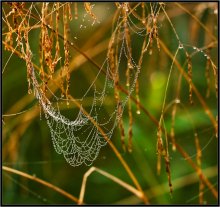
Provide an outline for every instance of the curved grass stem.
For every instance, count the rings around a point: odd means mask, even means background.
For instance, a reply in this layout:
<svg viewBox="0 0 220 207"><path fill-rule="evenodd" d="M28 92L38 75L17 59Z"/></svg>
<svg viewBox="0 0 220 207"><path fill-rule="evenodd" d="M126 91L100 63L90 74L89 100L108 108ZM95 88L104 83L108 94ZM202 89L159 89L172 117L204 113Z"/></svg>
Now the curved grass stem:
<svg viewBox="0 0 220 207"><path fill-rule="evenodd" d="M31 175L21 171L5 166L2 166L2 170L8 172L19 175L28 179L32 180L41 184L57 192L62 195L71 200L75 203L78 203L78 199L74 196L60 188L48 182L36 177L36 176Z"/></svg>

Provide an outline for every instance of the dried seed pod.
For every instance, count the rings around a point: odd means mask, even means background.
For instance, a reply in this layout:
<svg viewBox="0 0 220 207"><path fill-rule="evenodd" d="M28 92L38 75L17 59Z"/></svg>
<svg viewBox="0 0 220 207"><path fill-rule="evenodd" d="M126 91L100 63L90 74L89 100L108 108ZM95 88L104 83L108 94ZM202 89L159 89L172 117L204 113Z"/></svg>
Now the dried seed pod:
<svg viewBox="0 0 220 207"><path fill-rule="evenodd" d="M64 69L66 77L66 85L65 94L67 99L68 99L70 83L70 78L69 61L69 54L70 54L69 50L68 37L69 30L68 17L67 19L68 13L68 5L65 5L63 8L63 14L64 30L64 57L65 55L64 64Z"/></svg>
<svg viewBox="0 0 220 207"><path fill-rule="evenodd" d="M157 132L157 173L160 174L161 170L161 156L163 152L164 148L163 147L162 132L160 124L159 124Z"/></svg>
<svg viewBox="0 0 220 207"><path fill-rule="evenodd" d="M194 133L195 140L196 150L196 160L197 164L201 171L201 164L202 152L199 141L198 134L196 133ZM202 204L203 204L204 186L203 182L200 178L199 185L199 203Z"/></svg>
<svg viewBox="0 0 220 207"><path fill-rule="evenodd" d="M84 6L85 10L87 13L88 14L91 16L95 23L96 20L97 22L97 17L96 16L92 11L93 6L91 6L91 4L87 2L83 4L85 5Z"/></svg>
<svg viewBox="0 0 220 207"><path fill-rule="evenodd" d="M173 190L172 188L171 175L170 165L169 156L164 156L166 168L166 170L168 178L169 187L170 191L170 194L172 194Z"/></svg>
<svg viewBox="0 0 220 207"><path fill-rule="evenodd" d="M131 100L129 97L128 103L128 107L129 121L128 137L128 151L131 152L132 152L132 144L133 130L132 132L133 119L131 107Z"/></svg>
<svg viewBox="0 0 220 207"><path fill-rule="evenodd" d="M125 133L123 120L121 114L122 116L122 104L119 100L118 105L118 110L117 114L118 112L119 122L119 127L121 135L121 142L123 150L126 151L125 138Z"/></svg>
<svg viewBox="0 0 220 207"><path fill-rule="evenodd" d="M69 18L70 22L72 20L72 16L71 5L73 3L68 3L67 6L68 8Z"/></svg>
<svg viewBox="0 0 220 207"><path fill-rule="evenodd" d="M121 4L119 2L115 2L116 7L119 9L121 8Z"/></svg>
<svg viewBox="0 0 220 207"><path fill-rule="evenodd" d="M186 54L187 61L188 71L189 85L189 98L190 104L193 104L192 93L193 95L192 84L192 65L191 58L188 54L187 52Z"/></svg>
<svg viewBox="0 0 220 207"><path fill-rule="evenodd" d="M78 9L77 2L74 2L74 7L75 19L78 19Z"/></svg>
<svg viewBox="0 0 220 207"><path fill-rule="evenodd" d="M141 113L140 108L140 104L139 91L139 80L137 79L135 87L136 94L136 98L137 102L136 104L137 110L136 108L136 113L139 114Z"/></svg>
<svg viewBox="0 0 220 207"><path fill-rule="evenodd" d="M176 103L175 103L172 110L172 114L171 129L170 134L172 145L172 150L175 151L176 151L176 147L175 132L174 128L175 124L175 120L176 112L177 108Z"/></svg>
<svg viewBox="0 0 220 207"><path fill-rule="evenodd" d="M207 85L206 97L207 99L210 95L210 87L211 89L210 83L211 85L210 80L210 67L211 63L210 58L207 58L206 64L205 77L206 77Z"/></svg>

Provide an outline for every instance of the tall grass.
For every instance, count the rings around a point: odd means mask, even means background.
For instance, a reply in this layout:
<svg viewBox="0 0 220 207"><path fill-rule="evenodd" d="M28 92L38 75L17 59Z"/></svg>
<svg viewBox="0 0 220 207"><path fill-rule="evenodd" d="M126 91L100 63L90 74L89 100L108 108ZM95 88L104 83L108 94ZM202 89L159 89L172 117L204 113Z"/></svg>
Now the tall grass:
<svg viewBox="0 0 220 207"><path fill-rule="evenodd" d="M73 204L94 203L141 204L218 204L217 179L218 106L218 69L217 60L218 40L217 35L218 27L217 18L218 10L217 3L183 3L123 2L95 3L67 2L59 3L2 2L2 47L3 113L2 118L3 204ZM58 107L63 114L71 120L80 110L106 142L109 147L102 147L97 158L92 162L92 166L83 165L76 167L70 166L62 156L56 154L52 146L50 131L43 104ZM98 114L100 118L109 120L108 125L102 125L90 111L94 103L94 98L91 92L84 94L89 86L103 87L105 83L105 76L112 85L103 102L102 109ZM117 127L112 136L108 133L113 122L110 115L114 112L117 116ZM41 99L37 100L35 96L34 81L39 81L38 89ZM109 64L108 71L102 65L107 57ZM125 55L120 55L124 46ZM36 79L33 75L33 70L38 75ZM49 187L42 189L42 185Z"/></svg>

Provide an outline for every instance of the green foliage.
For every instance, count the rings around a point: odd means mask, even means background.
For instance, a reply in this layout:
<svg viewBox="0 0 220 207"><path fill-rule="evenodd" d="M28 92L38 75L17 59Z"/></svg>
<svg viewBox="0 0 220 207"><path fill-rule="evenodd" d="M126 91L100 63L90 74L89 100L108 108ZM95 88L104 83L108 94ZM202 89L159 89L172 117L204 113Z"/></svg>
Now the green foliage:
<svg viewBox="0 0 220 207"><path fill-rule="evenodd" d="M110 144L102 147L97 158L91 165L116 177L140 191L119 159L120 155L130 168L151 204L217 204L217 200L213 191L217 191L218 180L217 167L218 141L216 137L218 108L217 110L216 84L218 70L217 59L217 33L218 29L217 18L217 3L165 3L165 5L147 2L143 3L129 3L129 14L134 24L130 29L132 56L137 63L141 55L144 38L133 31L137 27L151 27L152 37L146 32L147 41L152 41L152 48L147 48L147 52L143 54L142 67L137 81L139 85L139 94L135 89L131 95L136 101L128 100L122 117L125 134L125 146L129 145L129 131L132 126L132 152L124 151L121 141L122 134L118 126L114 131L111 141L120 154L115 153ZM14 18L18 18L16 22L22 26L21 20L16 15L16 11L24 11L23 20L28 20L31 27L29 31L29 43L31 47L32 57L31 62L37 72L43 68L45 75L49 74L53 77L47 81L50 88L57 87L54 93L60 97L62 93L68 100L69 94L76 98L81 98L97 75L97 68L95 64L102 65L110 50L109 43L117 23L119 11L125 8L125 4L121 2L121 8L117 8L117 3L97 3L93 6L88 3L60 3L60 19L64 19L63 7L69 5L73 19L69 21L69 32L65 32L65 24L60 20L59 25L60 39L56 40L56 32L52 36L54 41L52 56L56 55L55 41L59 43L61 58L55 66L55 72L51 73L51 68L41 56L40 45L40 36L42 28L42 2L17 4L2 2L2 41L3 46L2 57L2 79L3 83L2 96L3 111L2 120L2 165L33 175L54 185L79 198L83 177L91 166L82 165L77 167L70 166L63 157L55 152L52 144L50 131L42 110L33 93L28 94L29 71L27 65L28 59L20 57L21 49L17 37L25 38L25 32L12 31L16 26ZM73 204L72 200L39 183L3 169L3 204ZM144 200L137 197L126 188L97 172L93 172L87 179L84 202L90 204L144 204ZM51 97L52 106L58 103L63 115L74 120L79 110L73 101L58 101ZM108 119L115 107L115 96L116 84L106 97L100 117ZM142 18L143 10L143 4L147 20L152 19L150 15L155 14L151 9L159 10L155 25L145 24L133 15L132 11ZM125 72L129 61L124 57L119 73L120 83L127 91ZM46 21L51 22L51 28L56 31L56 4L50 2L48 11L53 11L52 18ZM83 105L88 112L93 100L93 91L86 96ZM102 88L105 80L104 75L100 75L96 82L96 86ZM173 192L171 196L168 183L169 175L165 168L170 169ZM60 68L64 68L67 64L67 75L60 78ZM197 173L201 170L210 183L210 187ZM191 57L192 67L192 79L190 75L189 62L187 58L187 54ZM192 91L193 105L189 100L191 84L195 85ZM161 155L161 171L158 175L158 159ZM141 113L137 115L138 103L139 96L141 107ZM164 140L162 150L157 146L160 139ZM12 34L11 38L14 42L7 41L7 34ZM118 89L122 100L127 96ZM196 144L196 133L198 137L200 149ZM78 51L67 42L77 45ZM157 136L161 126L162 136ZM168 135L168 142L166 147L166 131ZM172 140L172 129L176 134ZM172 114L176 106L176 115ZM210 96L205 96L210 89ZM50 36L52 30L47 28ZM190 164L192 160L196 169ZM30 14L26 12L32 7ZM66 55L66 49L71 54ZM133 123L131 124L131 111ZM174 151L175 143L178 145ZM13 13L13 8L18 8ZM170 79L167 78L171 71ZM63 85L58 81L63 80ZM131 10L136 6L136 10Z"/></svg>

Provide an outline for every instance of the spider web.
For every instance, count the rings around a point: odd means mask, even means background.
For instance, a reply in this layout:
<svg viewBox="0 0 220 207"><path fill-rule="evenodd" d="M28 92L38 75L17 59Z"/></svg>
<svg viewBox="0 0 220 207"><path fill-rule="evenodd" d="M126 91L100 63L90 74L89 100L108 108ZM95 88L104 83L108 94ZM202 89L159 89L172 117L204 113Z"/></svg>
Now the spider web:
<svg viewBox="0 0 220 207"><path fill-rule="evenodd" d="M95 125L91 121L90 116L96 122L98 126L102 128L109 139L112 137L114 130L122 116L126 104L135 87L138 76L140 72L140 68L132 56L129 52L129 47L126 42L125 25L119 22L123 20L123 16L120 12L116 25L115 31L119 33L118 37L120 38L118 59L118 63L115 72L113 73L110 68L110 61L108 57L105 60L93 81L86 92L80 100L81 106L75 120L71 120L65 117L61 112L58 103L63 98L59 98L48 89L57 102L56 103L54 107L49 100L42 92L40 85L38 74L36 74L34 69L32 69L32 82L34 94L43 110L47 124L50 130L54 148L58 154L62 154L67 162L72 166L78 166L82 164L91 165L98 155L101 148L107 144L108 140L103 136ZM123 69L123 65L128 63L128 59L132 61L132 65L130 71L129 80L128 95L124 95L116 102L113 110L110 114L109 118L103 117L103 104L107 99L108 95L113 96L114 86L114 79L118 73L122 82L125 82L125 70ZM141 28L136 26L132 21L131 17L128 16L127 27L139 36L147 36L146 27ZM83 102L87 95L93 93L93 100L89 112L89 116L83 113ZM97 85L97 81L102 71L105 71L105 75L103 88L99 89ZM113 34L111 39L116 37ZM145 18L149 21L148 17Z"/></svg>

